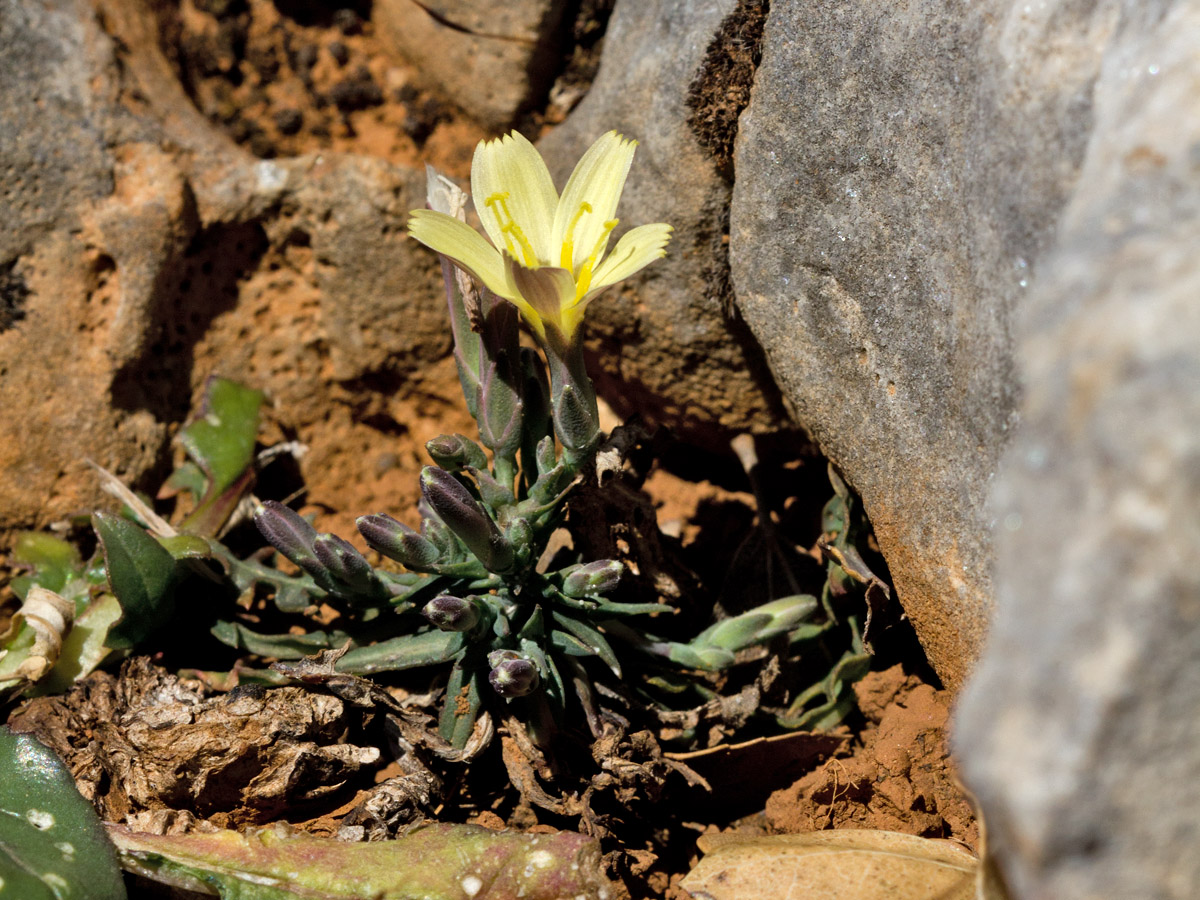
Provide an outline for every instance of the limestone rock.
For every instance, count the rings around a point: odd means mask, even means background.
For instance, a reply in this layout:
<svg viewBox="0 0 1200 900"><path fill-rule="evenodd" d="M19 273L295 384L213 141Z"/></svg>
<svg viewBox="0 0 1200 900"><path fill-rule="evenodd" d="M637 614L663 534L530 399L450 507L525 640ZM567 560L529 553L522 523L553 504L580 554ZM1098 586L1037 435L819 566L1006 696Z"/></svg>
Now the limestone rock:
<svg viewBox="0 0 1200 900"><path fill-rule="evenodd" d="M1062 218L1059 246L1044 262L1020 316L1017 337L1019 371L1025 386L1020 428L1004 457L997 488L996 618L985 654L960 703L955 739L967 782L982 803L990 843L1017 899L1191 898L1200 890L1200 860L1194 851L1200 791L1200 568L1200 303L1200 103L1194 87L1200 77L1200 12L1193 3L1126 4L1120 26L1112 29L1091 95L1094 125L1076 190Z"/></svg>
<svg viewBox="0 0 1200 900"><path fill-rule="evenodd" d="M990 612L992 552L986 494L1014 418L1017 394L1012 361L1011 321L1052 238L1089 136L1092 86L1114 12L1068 3L897 4L782 0L772 2L750 105L742 117L736 150L730 257L737 300L796 415L863 498L901 601L940 676L956 688L980 651Z"/></svg>
<svg viewBox="0 0 1200 900"><path fill-rule="evenodd" d="M134 483L163 462L172 429L185 418L207 375L216 372L251 382L291 408L301 438L327 450L326 431L347 428L350 416L379 416L387 429L403 414L382 412L404 379L448 355L448 328L435 265L402 237L406 213L423 202L424 175L377 160L332 154L275 161L253 159L207 122L191 104L160 48L154 16L137 2L99 3L107 34L83 2L6 3L0 9L0 42L20 75L0 82L0 107L13 127L0 135L0 189L7 226L0 244L0 423L0 533L44 524L106 503L85 460L89 457ZM141 98L135 113L118 99L123 95ZM112 34L124 49L117 66Z"/></svg>
<svg viewBox="0 0 1200 900"><path fill-rule="evenodd" d="M521 0L500 4L474 0L377 0L373 7L373 19L397 54L415 64L422 80L488 128L502 130L511 124L518 113L532 108L549 87L558 53L559 28L567 4L562 0Z"/></svg>
<svg viewBox="0 0 1200 900"><path fill-rule="evenodd" d="M746 429L768 430L784 420L773 384L761 361L761 352L731 309L726 251L729 184L694 129L688 99L694 83L703 76L710 51L726 19L737 12L734 0L619 0L609 23L600 70L590 92L570 116L539 143L560 188L584 150L601 134L614 129L640 142L618 213L624 226L666 221L676 228L667 257L595 300L588 311L588 332L601 352L596 362L600 390L619 413L639 412L651 420L669 424L687 437L710 442Z"/></svg>
<svg viewBox="0 0 1200 900"><path fill-rule="evenodd" d="M130 185L126 170L107 146L112 120L107 93L113 88L111 46L99 38L83 3L0 2L0 49L4 54L6 76L0 80L0 112L6 125L0 132L0 213L4 220L0 249L3 295L0 299L0 410L0 529L74 511L85 495L83 456L90 455L124 473L138 474L152 464L165 439L165 426L148 414L111 407L109 394L114 372L136 340L136 301L124 306L111 301L112 257L90 247L85 232L85 215ZM168 174L153 166L144 176L164 189L158 198L133 188L128 195L130 217L108 223L116 245L180 206L184 199ZM172 244L179 234L156 233L153 240ZM145 269L129 275L134 282L154 275Z"/></svg>

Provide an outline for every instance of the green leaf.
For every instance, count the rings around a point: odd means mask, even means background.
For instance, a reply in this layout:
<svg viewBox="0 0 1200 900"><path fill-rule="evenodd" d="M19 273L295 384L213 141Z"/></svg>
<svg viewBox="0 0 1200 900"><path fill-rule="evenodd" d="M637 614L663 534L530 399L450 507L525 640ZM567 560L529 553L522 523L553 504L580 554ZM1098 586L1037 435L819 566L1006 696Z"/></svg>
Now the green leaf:
<svg viewBox="0 0 1200 900"><path fill-rule="evenodd" d="M108 828L127 868L152 879L207 893L217 891L224 900L356 900L369 897L378 900L505 900L518 897L528 900L595 900L612 892L600 872L600 850L596 841L571 832L532 835L492 831L476 826L435 824L419 827L399 839L374 842L349 843L303 835L283 837L269 830L244 835L231 831L158 836L131 832L119 825Z"/></svg>
<svg viewBox="0 0 1200 900"><path fill-rule="evenodd" d="M24 532L18 535L12 552L13 560L33 567L36 573L30 581L57 593L61 593L69 580L81 574L83 565L77 549L73 544L51 535L39 532ZM26 589L17 589L14 579L14 588L23 600Z"/></svg>
<svg viewBox="0 0 1200 900"><path fill-rule="evenodd" d="M621 678L621 670L619 662L612 648L601 632L587 624L571 617L558 612L552 612L552 617L555 623L591 649L593 654L600 658L613 672L617 677Z"/></svg>
<svg viewBox="0 0 1200 900"><path fill-rule="evenodd" d="M433 630L413 635L407 635L383 641L372 645L353 649L340 658L336 665L336 671L350 674L365 675L379 672L399 670L447 662L462 648L463 634Z"/></svg>
<svg viewBox="0 0 1200 900"><path fill-rule="evenodd" d="M181 431L179 438L190 458L204 473L206 484L204 495L198 499L196 508L181 523L181 530L214 537L224 525L253 480L254 449L258 430L259 412L265 398L262 393L227 379L214 377L207 384L204 401L192 422Z"/></svg>
<svg viewBox="0 0 1200 900"><path fill-rule="evenodd" d="M176 563L172 555L138 525L113 514L98 512L92 515L92 522L103 548L110 589L121 605L122 618L108 630L107 646L116 649L130 649L170 619L174 611L174 585L176 574Z"/></svg>
<svg viewBox="0 0 1200 900"><path fill-rule="evenodd" d="M479 668L472 666L469 670L464 665L462 660L456 660L447 683L445 699L439 725L441 737L460 750L465 746L472 733L482 702L480 687Z"/></svg>
<svg viewBox="0 0 1200 900"><path fill-rule="evenodd" d="M320 651L344 646L349 638L345 633L338 631L333 632L317 631L299 635L291 634L265 635L254 632L241 624L227 621L220 621L212 627L211 632L221 642L237 649L244 649L260 656L282 659L298 659L315 654Z"/></svg>
<svg viewBox="0 0 1200 900"><path fill-rule="evenodd" d="M0 728L0 820L0 900L124 900L126 893L114 852L91 805L79 795L72 778L55 754L30 736L14 734L6 726Z"/></svg>

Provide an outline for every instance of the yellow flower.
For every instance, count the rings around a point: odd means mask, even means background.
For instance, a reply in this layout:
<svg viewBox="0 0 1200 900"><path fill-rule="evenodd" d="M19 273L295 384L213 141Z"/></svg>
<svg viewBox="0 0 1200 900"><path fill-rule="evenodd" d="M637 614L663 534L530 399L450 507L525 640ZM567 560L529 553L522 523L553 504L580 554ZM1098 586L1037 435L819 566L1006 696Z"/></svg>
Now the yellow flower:
<svg viewBox="0 0 1200 900"><path fill-rule="evenodd" d="M408 227L413 238L454 261L497 295L515 304L540 340L560 338L571 344L589 301L601 291L663 257L672 229L668 224L651 224L633 228L606 254L609 239L619 220L614 217L637 144L613 131L596 140L577 165L560 198L545 163L533 145L517 132L477 145L472 164L471 187L479 217L491 244L463 221L433 210L413 210Z"/></svg>

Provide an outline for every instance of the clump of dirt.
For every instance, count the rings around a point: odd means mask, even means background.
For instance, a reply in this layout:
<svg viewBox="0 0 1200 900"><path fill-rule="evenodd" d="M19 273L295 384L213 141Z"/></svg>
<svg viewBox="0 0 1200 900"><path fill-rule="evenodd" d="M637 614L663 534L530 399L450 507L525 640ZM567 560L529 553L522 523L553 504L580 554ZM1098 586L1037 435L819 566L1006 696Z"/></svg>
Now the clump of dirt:
<svg viewBox="0 0 1200 900"><path fill-rule="evenodd" d="M980 833L972 809L957 782L949 756L946 735L951 699L948 691L938 689L897 667L869 674L854 686L860 709L869 723L847 753L833 758L786 789L774 793L766 804L766 822L773 833L792 833L839 828L866 828L896 831L931 838L953 838L977 849Z"/></svg>
<svg viewBox="0 0 1200 900"><path fill-rule="evenodd" d="M34 733L64 760L84 796L91 800L105 820L156 833L189 830L199 818L216 827L234 827L271 822L281 814L337 793L349 782L373 769L381 756L379 748L346 743L347 731L359 714L336 697L292 685L275 689L247 688L217 697L152 665L146 656L128 660L117 677L98 671L63 695L33 699L9 720L15 731Z"/></svg>
<svg viewBox="0 0 1200 900"><path fill-rule="evenodd" d="M740 114L748 105L755 72L760 61L762 36L766 21L768 3L763 0L739 0L737 7L726 17L707 50L704 62L688 91L689 124L701 142L713 155L719 169L732 180L733 148Z"/></svg>
<svg viewBox="0 0 1200 900"><path fill-rule="evenodd" d="M416 88L412 70L385 51L368 16L370 6L276 3L269 0L186 0L177 6L164 4L159 11L164 44L195 104L211 121L260 158L272 158L327 150L371 155L412 167L427 161L456 176L466 176L473 147L483 135L482 130L430 93Z"/></svg>

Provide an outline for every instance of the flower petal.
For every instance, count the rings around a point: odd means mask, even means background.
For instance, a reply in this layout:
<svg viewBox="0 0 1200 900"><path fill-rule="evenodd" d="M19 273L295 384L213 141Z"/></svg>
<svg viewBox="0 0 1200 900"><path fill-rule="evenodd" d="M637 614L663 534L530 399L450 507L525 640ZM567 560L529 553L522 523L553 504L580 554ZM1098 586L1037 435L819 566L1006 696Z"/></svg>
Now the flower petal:
<svg viewBox="0 0 1200 900"><path fill-rule="evenodd" d="M530 324L547 323L562 331L561 316L563 308L574 303L576 288L575 282L570 272L558 267L527 268L506 254L505 263L510 282L519 295L536 313L539 323L530 320Z"/></svg>
<svg viewBox="0 0 1200 900"><path fill-rule="evenodd" d="M501 254L470 226L454 217L430 210L419 209L411 211L408 226L410 236L431 249L448 257L499 296L510 299L511 289L505 273Z"/></svg>
<svg viewBox="0 0 1200 900"><path fill-rule="evenodd" d="M525 263L532 264L536 261L525 259L520 241L505 234L503 230L507 225L515 225L527 241L538 263L558 263L558 256L550 242L551 228L559 197L545 162L531 143L516 131L499 139L481 142L476 148L471 169L471 187L475 205L483 227L497 249L515 252Z"/></svg>
<svg viewBox="0 0 1200 900"><path fill-rule="evenodd" d="M670 239L673 228L669 224L657 223L633 228L622 236L613 250L594 271L585 302L592 295L607 287L632 275L653 261L666 255L665 248Z"/></svg>
<svg viewBox="0 0 1200 900"><path fill-rule="evenodd" d="M572 244L571 270L578 273L580 266L598 249L602 252L607 238L605 223L613 220L638 142L625 139L614 130L599 138L579 161L565 187L554 216L553 234L560 245L570 236ZM590 205L591 211L578 215L584 202Z"/></svg>

